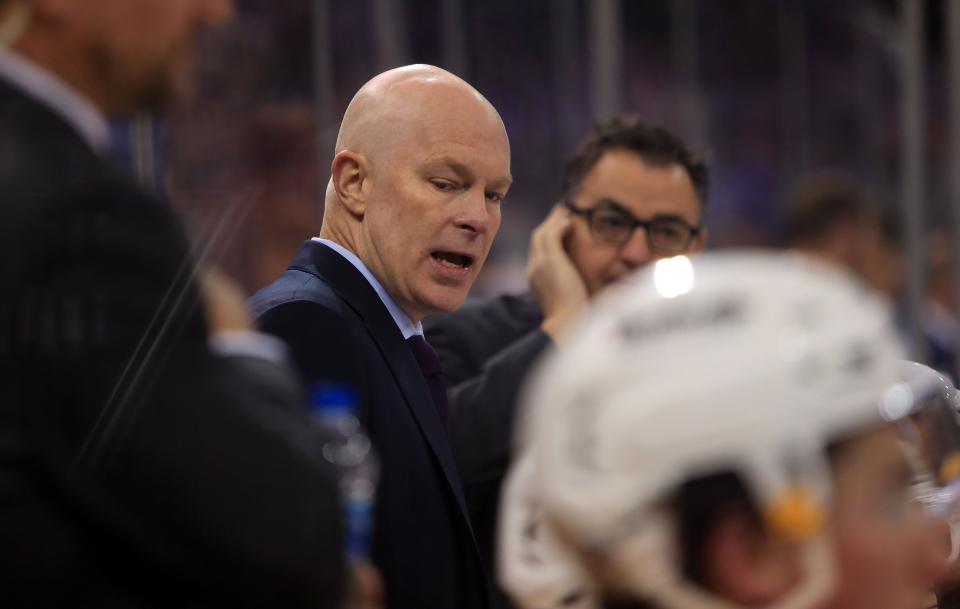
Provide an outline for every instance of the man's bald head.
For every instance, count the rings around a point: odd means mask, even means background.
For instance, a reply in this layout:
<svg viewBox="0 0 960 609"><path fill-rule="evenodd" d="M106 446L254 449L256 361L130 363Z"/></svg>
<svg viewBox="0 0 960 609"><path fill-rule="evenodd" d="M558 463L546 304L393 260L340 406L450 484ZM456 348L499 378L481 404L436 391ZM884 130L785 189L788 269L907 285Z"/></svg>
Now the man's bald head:
<svg viewBox="0 0 960 609"><path fill-rule="evenodd" d="M506 131L498 112L475 88L460 78L438 67L422 64L416 64L390 70L380 74L364 84L349 104L342 121L336 144L336 153L349 150L370 156L386 156L410 144L423 144L423 138L443 137L466 124L480 124L489 127L506 141Z"/></svg>
<svg viewBox="0 0 960 609"><path fill-rule="evenodd" d="M500 205L511 183L509 141L500 115L482 95L462 79L434 66L416 65L391 70L373 78L358 91L346 111L337 141L321 234L355 253L414 322L428 314L454 310L461 305L486 257L500 223Z"/></svg>

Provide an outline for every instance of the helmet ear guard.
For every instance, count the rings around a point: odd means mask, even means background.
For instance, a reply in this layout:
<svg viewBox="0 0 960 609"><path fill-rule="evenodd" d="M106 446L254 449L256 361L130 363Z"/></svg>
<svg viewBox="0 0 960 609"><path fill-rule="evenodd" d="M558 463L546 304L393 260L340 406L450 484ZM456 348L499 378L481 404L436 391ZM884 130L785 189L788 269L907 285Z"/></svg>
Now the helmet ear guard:
<svg viewBox="0 0 960 609"><path fill-rule="evenodd" d="M902 355L885 305L841 274L789 254L727 253L706 254L690 262L683 290L663 293L654 267L601 294L565 346L541 364L524 394L519 440L522 457L508 475L501 511L499 574L503 586L523 609L561 608L568 605L556 602L573 594L579 608L597 607L606 591L652 601L660 609L740 609L694 583L684 574L676 517L668 496L684 482L728 470L737 474L759 515L765 533L798 547L805 574L800 582L767 609L810 609L824 600L833 588L835 573L829 529L833 480L826 447L837 438L854 436L883 422L878 406L885 391L898 382L895 363ZM525 548L515 518L519 513L542 519L545 543L536 559L517 565L535 549ZM538 575L562 572L570 576L551 581ZM536 513L523 506L523 501L537 504Z"/></svg>
<svg viewBox="0 0 960 609"><path fill-rule="evenodd" d="M517 458L505 481L501 502L498 547L498 578L502 586L521 599L525 609L549 609L562 607L566 609L600 609L596 583L576 554L560 537L549 519L545 517L536 487L535 466L529 454Z"/></svg>

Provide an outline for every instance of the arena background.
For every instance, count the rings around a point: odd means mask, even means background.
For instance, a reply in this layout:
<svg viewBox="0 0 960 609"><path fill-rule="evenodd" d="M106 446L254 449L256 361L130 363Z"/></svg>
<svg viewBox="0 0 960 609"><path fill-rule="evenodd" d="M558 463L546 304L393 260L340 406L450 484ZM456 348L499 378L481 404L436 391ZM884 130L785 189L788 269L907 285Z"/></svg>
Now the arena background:
<svg viewBox="0 0 960 609"><path fill-rule="evenodd" d="M922 324L927 241L934 232L954 243L952 204L958 200L958 120L951 120L951 91L960 93L959 61L951 61L951 13L960 33L960 8L946 0L239 0L234 25L203 40L195 96L163 125L148 117L115 128L115 135L142 180L165 192L187 218L200 247L208 247L250 292L266 284L284 269L301 241L320 230L321 200L340 116L354 91L371 76L391 67L420 61L445 67L474 84L501 112L511 138L515 185L503 207L503 224L491 256L474 289L474 297L523 289L527 238L558 195L559 170L567 153L595 122L618 112L630 112L678 131L707 155L714 169L708 214L712 248L742 245L778 246L783 243L784 192L794 179L814 169L830 167L849 171L867 187L878 206L898 212L910 269L903 303L915 330Z"/></svg>

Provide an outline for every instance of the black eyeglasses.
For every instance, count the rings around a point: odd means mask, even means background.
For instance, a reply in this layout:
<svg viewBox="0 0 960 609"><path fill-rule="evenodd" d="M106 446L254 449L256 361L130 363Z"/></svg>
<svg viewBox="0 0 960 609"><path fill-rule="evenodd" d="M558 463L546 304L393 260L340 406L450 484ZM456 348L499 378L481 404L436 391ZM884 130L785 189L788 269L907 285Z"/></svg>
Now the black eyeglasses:
<svg viewBox="0 0 960 609"><path fill-rule="evenodd" d="M596 239L614 245L623 245L629 241L638 226L645 229L649 247L658 254L673 255L685 253L691 245L693 240L700 232L700 228L689 224L681 219L669 217L655 217L650 220L639 220L615 202L604 198L595 207L587 209L579 208L569 201L563 203L571 212L585 218L592 234Z"/></svg>

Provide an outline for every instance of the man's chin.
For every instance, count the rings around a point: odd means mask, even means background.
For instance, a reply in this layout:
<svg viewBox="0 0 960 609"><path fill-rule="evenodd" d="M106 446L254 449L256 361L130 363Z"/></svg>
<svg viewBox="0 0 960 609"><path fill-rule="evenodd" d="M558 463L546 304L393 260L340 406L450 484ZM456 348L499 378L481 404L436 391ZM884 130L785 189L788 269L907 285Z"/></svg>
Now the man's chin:
<svg viewBox="0 0 960 609"><path fill-rule="evenodd" d="M141 113L150 112L161 112L169 110L185 96L178 83L173 82L165 78L158 78L143 82L133 90L130 90L128 96L124 98L116 97L110 101L110 106L104 110L112 117L131 117Z"/></svg>
<svg viewBox="0 0 960 609"><path fill-rule="evenodd" d="M190 103L196 95L196 86L195 70L188 54L179 52L167 57L160 63L146 76L138 89L136 103L138 111L153 111L158 112L171 110L177 106Z"/></svg>
<svg viewBox="0 0 960 609"><path fill-rule="evenodd" d="M430 295L422 300L423 308L426 312L425 315L431 315L449 313L453 312L459 309L464 303L468 294L468 290L461 291L456 289L456 291L447 289Z"/></svg>

